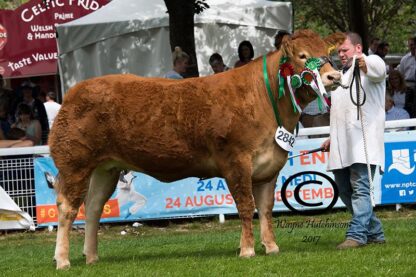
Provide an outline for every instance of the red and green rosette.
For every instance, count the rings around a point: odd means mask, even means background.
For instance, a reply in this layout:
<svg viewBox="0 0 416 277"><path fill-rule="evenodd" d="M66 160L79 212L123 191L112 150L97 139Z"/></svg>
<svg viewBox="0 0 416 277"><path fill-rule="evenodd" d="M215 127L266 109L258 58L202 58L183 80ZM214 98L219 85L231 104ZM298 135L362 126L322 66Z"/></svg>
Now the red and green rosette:
<svg viewBox="0 0 416 277"><path fill-rule="evenodd" d="M286 63L280 65L280 73L285 80L288 76L292 76L294 73L294 69L292 65L286 62Z"/></svg>
<svg viewBox="0 0 416 277"><path fill-rule="evenodd" d="M314 80L315 80L315 75L312 71L308 69L304 69L304 71L302 71L301 76L302 81L304 84L311 85Z"/></svg>
<svg viewBox="0 0 416 277"><path fill-rule="evenodd" d="M302 85L302 80L300 75L296 74L295 74L291 76L291 84L292 88L297 89L301 87Z"/></svg>
<svg viewBox="0 0 416 277"><path fill-rule="evenodd" d="M305 68L311 70L311 71L318 70L319 70L320 66L321 66L320 61L318 58L309 58L305 63Z"/></svg>
<svg viewBox="0 0 416 277"><path fill-rule="evenodd" d="M284 94L284 80L293 75L294 74L294 70L293 66L289 63L286 61L288 60L287 57L283 57L280 59L279 74L279 98L281 98Z"/></svg>

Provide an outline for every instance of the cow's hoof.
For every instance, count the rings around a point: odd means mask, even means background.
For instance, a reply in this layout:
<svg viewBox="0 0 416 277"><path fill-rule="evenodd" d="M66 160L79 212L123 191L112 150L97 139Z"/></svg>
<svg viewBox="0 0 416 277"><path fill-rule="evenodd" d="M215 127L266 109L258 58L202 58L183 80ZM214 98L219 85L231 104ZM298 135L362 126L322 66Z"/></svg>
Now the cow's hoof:
<svg viewBox="0 0 416 277"><path fill-rule="evenodd" d="M70 264L69 260L60 260L62 261L56 260L56 269L59 270L63 270L68 269L70 268Z"/></svg>
<svg viewBox="0 0 416 277"><path fill-rule="evenodd" d="M278 246L275 246L275 247L268 249L266 247L266 255L275 255L279 254L280 251Z"/></svg>
<svg viewBox="0 0 416 277"><path fill-rule="evenodd" d="M240 255L238 255L242 258L250 258L255 256L255 253L254 248L241 248L240 251Z"/></svg>
<svg viewBox="0 0 416 277"><path fill-rule="evenodd" d="M89 255L91 256L87 256L86 260L86 264L88 265L97 263L99 259L97 255Z"/></svg>

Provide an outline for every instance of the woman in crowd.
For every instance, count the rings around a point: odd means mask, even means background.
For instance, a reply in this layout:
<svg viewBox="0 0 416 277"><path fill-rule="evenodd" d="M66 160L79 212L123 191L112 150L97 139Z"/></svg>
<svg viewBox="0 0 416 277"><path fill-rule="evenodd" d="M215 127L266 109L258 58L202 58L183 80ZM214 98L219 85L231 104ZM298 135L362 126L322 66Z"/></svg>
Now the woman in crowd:
<svg viewBox="0 0 416 277"><path fill-rule="evenodd" d="M388 82L388 92L392 96L394 103L396 107L405 109L409 114L411 118L416 117L415 98L415 93L412 89L407 87L404 78L398 70L394 70L389 73Z"/></svg>
<svg viewBox="0 0 416 277"><path fill-rule="evenodd" d="M234 67L236 68L244 65L248 63L253 60L254 54L254 50L252 44L248 41L242 41L239 45L238 49L238 53L239 59L235 64Z"/></svg>
<svg viewBox="0 0 416 277"><path fill-rule="evenodd" d="M39 121L35 119L33 119L33 116L31 108L27 104L21 103L18 107L18 111L17 115L18 115L17 121L12 126L12 128L18 128L24 131L25 131L25 138L32 141L34 145L40 145L41 143L42 129Z"/></svg>
<svg viewBox="0 0 416 277"><path fill-rule="evenodd" d="M176 46L172 55L173 66L173 70L172 70L165 74L165 78L174 79L183 79L183 74L186 73L190 58L188 54L182 51L182 49L178 46Z"/></svg>

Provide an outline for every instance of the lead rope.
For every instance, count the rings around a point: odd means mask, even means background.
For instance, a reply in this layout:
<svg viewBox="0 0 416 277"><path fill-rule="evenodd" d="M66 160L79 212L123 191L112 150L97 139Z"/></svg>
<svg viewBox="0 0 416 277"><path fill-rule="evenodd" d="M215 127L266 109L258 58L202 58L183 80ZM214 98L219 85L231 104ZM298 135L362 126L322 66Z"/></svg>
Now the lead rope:
<svg viewBox="0 0 416 277"><path fill-rule="evenodd" d="M370 184L370 196L372 207L375 207L375 202L374 187L373 180L371 172L371 167L369 161L368 153L366 136L366 132L364 126L364 122L362 110L360 105L359 110L360 115L361 113L360 119L363 137L364 149L365 156L366 160L368 175L369 180Z"/></svg>
<svg viewBox="0 0 416 277"><path fill-rule="evenodd" d="M362 116L359 117L362 130L364 149L365 156L368 174L368 177L370 185L370 198L372 207L375 207L375 203L374 186L373 180L371 172L371 167L369 161L367 144L366 133L366 129L364 125L364 120L362 110L362 105L357 105L358 110L357 115L358 113ZM349 85L346 86L340 85L344 88L348 88L348 87L352 88L354 79L354 77L353 79L354 73L350 75L350 77L348 81ZM362 86L357 86L357 103L359 103L359 98L361 91ZM351 67L353 67L352 68L354 72L356 56L354 56L353 59ZM361 77L357 75L356 82L360 82L357 80ZM364 100L365 98L365 93L364 95Z"/></svg>

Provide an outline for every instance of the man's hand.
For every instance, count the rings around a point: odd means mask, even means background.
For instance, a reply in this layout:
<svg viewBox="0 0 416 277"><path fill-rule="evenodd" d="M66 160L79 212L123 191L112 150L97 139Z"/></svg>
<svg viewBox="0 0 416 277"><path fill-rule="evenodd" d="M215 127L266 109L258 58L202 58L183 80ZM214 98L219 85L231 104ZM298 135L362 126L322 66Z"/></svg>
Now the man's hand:
<svg viewBox="0 0 416 277"><path fill-rule="evenodd" d="M363 71L366 75L367 71L367 68L366 63L364 57L365 56L360 56L362 57L357 58L358 65L361 71Z"/></svg>
<svg viewBox="0 0 416 277"><path fill-rule="evenodd" d="M326 152L330 151L330 138L326 139L328 140L325 140L321 146L323 148L322 152Z"/></svg>

